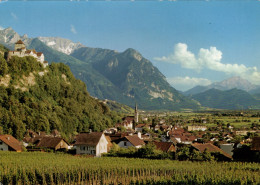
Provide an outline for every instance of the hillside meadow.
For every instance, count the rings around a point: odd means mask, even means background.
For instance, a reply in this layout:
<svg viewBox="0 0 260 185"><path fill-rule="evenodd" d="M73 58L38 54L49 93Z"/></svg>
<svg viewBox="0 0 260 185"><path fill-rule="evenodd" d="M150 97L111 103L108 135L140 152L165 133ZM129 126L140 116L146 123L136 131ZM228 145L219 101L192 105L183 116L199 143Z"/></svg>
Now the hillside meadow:
<svg viewBox="0 0 260 185"><path fill-rule="evenodd" d="M184 161L162 160L157 160L125 158L110 158L106 157L98 158L88 158L85 156L73 156L65 154L45 153L31 153L25 152L21 153L5 152L0 152L0 182L3 184L183 184L232 184L236 185L241 184L260 184L260 163L254 163L224 162L221 163L213 162L198 162Z"/></svg>

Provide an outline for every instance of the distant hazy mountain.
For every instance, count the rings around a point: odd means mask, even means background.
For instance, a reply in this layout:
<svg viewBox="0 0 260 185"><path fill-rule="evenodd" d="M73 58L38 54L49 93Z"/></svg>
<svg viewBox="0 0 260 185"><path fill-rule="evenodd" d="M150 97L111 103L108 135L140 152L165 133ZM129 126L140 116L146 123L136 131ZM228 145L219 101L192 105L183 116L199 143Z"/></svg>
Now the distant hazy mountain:
<svg viewBox="0 0 260 185"><path fill-rule="evenodd" d="M231 77L231 78L224 80L220 82L216 82L211 84L207 86L197 86L183 93L186 95L192 95L207 91L207 90L212 89L225 90L229 90L235 88L243 90L248 92L252 91L258 87L260 87L255 85L254 85L247 80L243 79L240 77Z"/></svg>
<svg viewBox="0 0 260 185"><path fill-rule="evenodd" d="M260 86L258 86L258 87L249 91L249 93L253 95L258 94L260 94Z"/></svg>
<svg viewBox="0 0 260 185"><path fill-rule="evenodd" d="M233 89L225 91L223 91L216 89L211 89L204 92L193 95L192 98L200 102L202 106L213 108L222 109L242 109L259 108L260 102L253 97L248 92L241 90L237 89Z"/></svg>
<svg viewBox="0 0 260 185"><path fill-rule="evenodd" d="M84 46L80 43L75 43L70 40L62 38L56 37L39 37L37 38L48 46L56 50L66 54L68 55L72 53L74 50Z"/></svg>
<svg viewBox="0 0 260 185"><path fill-rule="evenodd" d="M125 51L120 53L113 50L83 47L80 43L75 44L66 39L56 38L43 38L43 37L31 39L25 36L21 37L15 31L10 28L0 31L0 42L9 47L9 48L13 48L15 42L20 39L24 41L28 48L43 52L47 61L52 62L61 62L69 65L75 77L80 79L86 83L88 92L93 96L102 99L107 99L114 100L132 107L137 103L140 109L147 109L151 110L162 109L175 110L185 108L198 108L198 103L185 97L168 84L165 78L157 68L153 66L151 62L141 56L142 55L133 49L128 49ZM72 52L71 55L64 54Z"/></svg>

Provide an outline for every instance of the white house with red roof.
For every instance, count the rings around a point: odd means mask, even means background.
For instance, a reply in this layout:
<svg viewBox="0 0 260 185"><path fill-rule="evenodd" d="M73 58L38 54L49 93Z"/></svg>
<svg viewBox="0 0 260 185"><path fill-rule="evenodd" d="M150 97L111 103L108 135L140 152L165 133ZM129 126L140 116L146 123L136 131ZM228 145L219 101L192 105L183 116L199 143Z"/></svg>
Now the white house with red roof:
<svg viewBox="0 0 260 185"><path fill-rule="evenodd" d="M92 155L100 158L102 153L107 153L108 151L108 147L109 143L103 132L92 132L90 133L81 133L76 137L76 141L74 145L76 148L76 154L83 154Z"/></svg>
<svg viewBox="0 0 260 185"><path fill-rule="evenodd" d="M125 136L123 139L122 137L118 143L119 146L123 148L127 148L131 147L140 148L145 145L145 142L136 135L131 135L133 136Z"/></svg>

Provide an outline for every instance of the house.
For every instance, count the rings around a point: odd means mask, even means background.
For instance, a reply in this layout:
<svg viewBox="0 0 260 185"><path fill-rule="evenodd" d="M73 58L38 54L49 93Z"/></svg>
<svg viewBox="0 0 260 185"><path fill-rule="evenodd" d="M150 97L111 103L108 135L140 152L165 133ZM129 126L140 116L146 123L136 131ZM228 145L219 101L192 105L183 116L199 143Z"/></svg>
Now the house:
<svg viewBox="0 0 260 185"><path fill-rule="evenodd" d="M131 147L140 148L144 145L145 145L145 142L136 135L131 135L133 136L126 136L118 141L118 144L120 147L127 148Z"/></svg>
<svg viewBox="0 0 260 185"><path fill-rule="evenodd" d="M130 135L126 132L122 132L122 133L108 134L106 133L105 135L110 137L111 141L112 142L116 142L124 137Z"/></svg>
<svg viewBox="0 0 260 185"><path fill-rule="evenodd" d="M182 132L184 133L178 132L174 132L174 134L171 134L170 137L172 141L176 143L177 141L177 143L186 144L191 144L198 139L197 138L197 137L193 135L189 134L191 133Z"/></svg>
<svg viewBox="0 0 260 185"><path fill-rule="evenodd" d="M143 131L143 127L145 127L145 124L139 124L135 126L135 131L138 132L142 132Z"/></svg>
<svg viewBox="0 0 260 185"><path fill-rule="evenodd" d="M13 151L20 152L22 151L22 147L19 141L12 136L10 135L0 135L0 151Z"/></svg>
<svg viewBox="0 0 260 185"><path fill-rule="evenodd" d="M123 118L121 123L116 124L117 129L118 128L123 127L127 129L133 129L134 117L135 116L128 116Z"/></svg>
<svg viewBox="0 0 260 185"><path fill-rule="evenodd" d="M170 152L176 152L176 149L173 143L174 142L157 142L155 141L154 143L156 147L157 150L160 150L167 153Z"/></svg>
<svg viewBox="0 0 260 185"><path fill-rule="evenodd" d="M191 125L193 126L188 126L188 131L203 131L207 130L207 127L205 126L199 126Z"/></svg>
<svg viewBox="0 0 260 185"><path fill-rule="evenodd" d="M135 131L138 132L142 132L144 128L151 129L151 124L139 124L135 126Z"/></svg>
<svg viewBox="0 0 260 185"><path fill-rule="evenodd" d="M116 128L109 128L103 131L105 132L103 133L108 134L113 134L117 133L118 129Z"/></svg>
<svg viewBox="0 0 260 185"><path fill-rule="evenodd" d="M222 155L223 160L231 160L232 158L232 156L222 150L216 146L210 143L201 144L197 143L195 143L191 145L193 148L202 153L205 151L207 151L211 153L220 153L218 154Z"/></svg>
<svg viewBox="0 0 260 185"><path fill-rule="evenodd" d="M220 149L227 153L231 156L233 156L234 143L226 143L224 144L220 144Z"/></svg>
<svg viewBox="0 0 260 185"><path fill-rule="evenodd" d="M93 132L89 133L81 133L76 137L76 141L74 145L76 148L76 154L85 154L92 155L100 158L102 153L107 153L108 151L108 145L109 143L106 138L104 133L102 132Z"/></svg>
<svg viewBox="0 0 260 185"><path fill-rule="evenodd" d="M239 130L241 131L235 131L235 135L237 135L246 136L248 132L249 131L243 130Z"/></svg>
<svg viewBox="0 0 260 185"><path fill-rule="evenodd" d="M51 149L56 151L57 150L64 149L68 150L69 146L69 143L63 139L58 137L42 137L42 138L38 140L37 145L36 143L35 147L40 148L46 148Z"/></svg>
<svg viewBox="0 0 260 185"><path fill-rule="evenodd" d="M31 56L35 58L36 58L37 61L43 64L44 68L45 67L49 64L48 63L47 61L44 61L44 54L41 52L37 52L33 49L34 50L27 50L25 44L20 40L15 43L15 51L9 51L8 54L7 59L8 61L14 56L22 57Z"/></svg>
<svg viewBox="0 0 260 185"><path fill-rule="evenodd" d="M108 142L107 148L107 152L109 152L113 145L111 140L110 136L105 135L106 139Z"/></svg>

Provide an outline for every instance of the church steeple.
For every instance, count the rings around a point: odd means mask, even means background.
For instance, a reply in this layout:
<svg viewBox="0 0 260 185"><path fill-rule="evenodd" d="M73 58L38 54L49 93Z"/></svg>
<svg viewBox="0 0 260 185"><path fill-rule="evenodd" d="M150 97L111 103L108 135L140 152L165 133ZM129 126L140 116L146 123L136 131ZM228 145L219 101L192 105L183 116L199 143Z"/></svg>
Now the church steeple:
<svg viewBox="0 0 260 185"><path fill-rule="evenodd" d="M138 123L138 113L137 104L135 104L135 113L134 117L135 123Z"/></svg>

